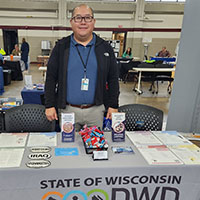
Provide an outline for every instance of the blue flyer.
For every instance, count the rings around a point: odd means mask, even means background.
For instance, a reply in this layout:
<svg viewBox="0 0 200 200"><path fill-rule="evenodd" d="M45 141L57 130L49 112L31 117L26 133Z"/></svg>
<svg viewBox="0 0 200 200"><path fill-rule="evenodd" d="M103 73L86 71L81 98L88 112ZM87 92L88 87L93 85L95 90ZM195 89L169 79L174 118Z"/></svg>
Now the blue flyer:
<svg viewBox="0 0 200 200"><path fill-rule="evenodd" d="M55 148L55 156L78 156L79 155L78 148Z"/></svg>

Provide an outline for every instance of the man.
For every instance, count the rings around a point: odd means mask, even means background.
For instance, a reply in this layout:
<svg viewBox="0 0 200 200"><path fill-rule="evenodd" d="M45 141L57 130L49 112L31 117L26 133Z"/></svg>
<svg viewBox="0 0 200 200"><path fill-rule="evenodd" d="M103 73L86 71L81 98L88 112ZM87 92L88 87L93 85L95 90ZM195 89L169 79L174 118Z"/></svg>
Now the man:
<svg viewBox="0 0 200 200"><path fill-rule="evenodd" d="M12 51L12 55L15 56L19 56L21 52L19 49L19 48L18 44L15 44L15 47Z"/></svg>
<svg viewBox="0 0 200 200"><path fill-rule="evenodd" d="M73 32L73 34L58 41L52 52L48 63L45 90L45 97L46 115L49 120L59 120L56 111L56 105L59 110L59 113L64 112L75 112L76 130L80 130L83 125L102 127L103 117L106 106L107 110L107 118L111 118L112 112L117 112L119 91L118 77L117 64L112 47L105 41L93 33L95 21L92 9L85 4L81 4L72 11L72 17L70 21Z"/></svg>
<svg viewBox="0 0 200 200"><path fill-rule="evenodd" d="M24 37L22 40L21 51L21 60L24 61L25 65L25 69L28 70L28 59L29 49L29 45L26 41Z"/></svg>
<svg viewBox="0 0 200 200"><path fill-rule="evenodd" d="M159 52L158 53L157 57L170 57L171 55L169 51L168 52L165 46L161 48L163 49Z"/></svg>

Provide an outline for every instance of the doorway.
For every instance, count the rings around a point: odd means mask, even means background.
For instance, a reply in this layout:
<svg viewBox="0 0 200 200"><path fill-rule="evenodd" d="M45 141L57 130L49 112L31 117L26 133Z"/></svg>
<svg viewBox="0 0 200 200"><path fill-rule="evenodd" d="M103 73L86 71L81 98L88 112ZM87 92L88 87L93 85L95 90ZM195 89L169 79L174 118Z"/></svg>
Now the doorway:
<svg viewBox="0 0 200 200"><path fill-rule="evenodd" d="M122 57L124 50L125 52L126 44L127 32L120 32L114 31L112 35L112 40L119 40L120 42L119 58L120 57Z"/></svg>
<svg viewBox="0 0 200 200"><path fill-rule="evenodd" d="M11 30L7 29L3 29L3 37L4 49L7 55L10 55L11 54L13 49L14 49L15 44L18 44L18 30L13 30L13 29Z"/></svg>

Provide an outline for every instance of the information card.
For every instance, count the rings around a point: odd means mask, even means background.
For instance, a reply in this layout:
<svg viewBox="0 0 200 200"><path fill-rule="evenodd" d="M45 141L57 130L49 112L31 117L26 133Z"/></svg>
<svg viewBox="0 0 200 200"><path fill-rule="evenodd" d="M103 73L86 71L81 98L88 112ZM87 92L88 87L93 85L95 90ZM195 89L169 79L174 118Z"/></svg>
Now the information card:
<svg viewBox="0 0 200 200"><path fill-rule="evenodd" d="M75 130L75 114L73 113L61 113L62 127L62 142L74 142Z"/></svg>
<svg viewBox="0 0 200 200"><path fill-rule="evenodd" d="M125 141L125 124L124 126L125 120L125 113L112 113L112 138L113 142L121 142Z"/></svg>

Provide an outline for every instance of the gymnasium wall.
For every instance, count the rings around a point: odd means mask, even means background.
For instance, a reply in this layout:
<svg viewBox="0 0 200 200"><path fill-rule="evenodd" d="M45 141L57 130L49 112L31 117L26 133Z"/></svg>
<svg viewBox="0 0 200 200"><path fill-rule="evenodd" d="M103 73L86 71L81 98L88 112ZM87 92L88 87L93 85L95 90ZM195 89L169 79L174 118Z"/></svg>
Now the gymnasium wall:
<svg viewBox="0 0 200 200"><path fill-rule="evenodd" d="M184 4L180 3L146 3L142 5L144 11L140 11L138 3L117 2L89 2L88 4L94 9L96 21L96 28L95 32L102 37L106 39L111 39L113 31L127 31L127 38L126 47L132 47L134 56L143 59L144 53L144 44L148 43L148 56L153 56L165 45L172 55L175 55L175 51L176 45L180 37L184 10ZM37 56L41 54L41 40L50 40L52 48L54 45L56 40L72 33L70 29L70 20L72 8L81 2L71 2L62 0L58 2L42 2L30 1L26 2L18 1L4 1L0 7L0 46L3 47L3 40L2 29L9 29L7 30L17 29L18 31L19 43L24 36L30 45L30 54L31 62L35 62L37 60Z"/></svg>

